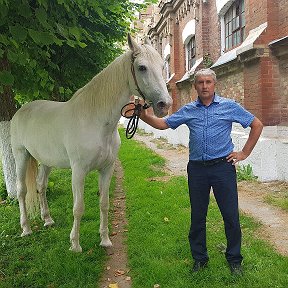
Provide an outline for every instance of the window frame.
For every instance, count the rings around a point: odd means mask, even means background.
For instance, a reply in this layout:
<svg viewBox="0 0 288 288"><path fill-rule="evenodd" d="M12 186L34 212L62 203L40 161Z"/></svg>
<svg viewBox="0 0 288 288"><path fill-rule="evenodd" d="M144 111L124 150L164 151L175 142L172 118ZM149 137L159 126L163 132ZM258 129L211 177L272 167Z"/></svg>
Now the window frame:
<svg viewBox="0 0 288 288"><path fill-rule="evenodd" d="M238 46L244 41L245 27L245 0L237 0L232 3L232 4L227 11L223 17L224 23L224 50L227 51L232 49Z"/></svg>
<svg viewBox="0 0 288 288"><path fill-rule="evenodd" d="M191 69L194 65L196 61L196 44L195 35L194 35L190 37L185 46L186 62L186 71L192 70Z"/></svg>

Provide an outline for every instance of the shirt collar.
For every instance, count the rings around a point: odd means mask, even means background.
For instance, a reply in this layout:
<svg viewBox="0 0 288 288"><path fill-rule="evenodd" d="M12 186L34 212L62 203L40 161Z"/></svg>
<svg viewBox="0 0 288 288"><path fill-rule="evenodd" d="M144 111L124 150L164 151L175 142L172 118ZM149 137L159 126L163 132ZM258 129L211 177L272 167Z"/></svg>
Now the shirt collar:
<svg viewBox="0 0 288 288"><path fill-rule="evenodd" d="M213 100L210 105L213 103L218 104L220 101L220 96L215 93L214 92L214 96ZM196 106L199 107L204 106L202 102L199 97L198 97L196 101L195 102Z"/></svg>

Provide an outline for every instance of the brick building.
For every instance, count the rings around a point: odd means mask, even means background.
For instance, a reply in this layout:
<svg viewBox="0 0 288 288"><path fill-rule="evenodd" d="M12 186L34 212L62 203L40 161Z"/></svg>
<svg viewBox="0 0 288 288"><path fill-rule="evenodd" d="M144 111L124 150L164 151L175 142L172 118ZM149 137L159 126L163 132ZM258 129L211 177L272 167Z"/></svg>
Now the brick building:
<svg viewBox="0 0 288 288"><path fill-rule="evenodd" d="M274 157L278 158L283 148L288 162L288 36L288 0L165 0L152 7L141 15L143 25L142 32L150 37L152 44L161 54L165 61L165 75L169 91L173 99L172 113L186 103L196 98L196 92L192 84L195 72L199 69L205 67L210 67L216 72L218 80L217 91L220 95L234 99L259 118L265 126L262 137L269 140L275 151ZM288 180L288 174L286 166L281 170L275 159L270 159L278 172L269 181L273 178Z"/></svg>

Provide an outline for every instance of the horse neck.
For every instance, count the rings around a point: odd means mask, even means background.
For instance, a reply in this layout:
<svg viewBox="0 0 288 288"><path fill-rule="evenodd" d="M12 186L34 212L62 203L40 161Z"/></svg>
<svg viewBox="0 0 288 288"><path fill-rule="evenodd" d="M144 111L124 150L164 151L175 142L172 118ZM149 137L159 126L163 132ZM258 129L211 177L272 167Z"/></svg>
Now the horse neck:
<svg viewBox="0 0 288 288"><path fill-rule="evenodd" d="M109 118L109 122L118 122L120 118L120 111L122 106L128 101L131 94L129 87L129 77L131 61L130 60L131 55L127 52L115 60L83 87L78 90L70 100L70 105L74 106L73 109L75 114L80 113L79 117L86 117L91 120L100 117L102 122Z"/></svg>

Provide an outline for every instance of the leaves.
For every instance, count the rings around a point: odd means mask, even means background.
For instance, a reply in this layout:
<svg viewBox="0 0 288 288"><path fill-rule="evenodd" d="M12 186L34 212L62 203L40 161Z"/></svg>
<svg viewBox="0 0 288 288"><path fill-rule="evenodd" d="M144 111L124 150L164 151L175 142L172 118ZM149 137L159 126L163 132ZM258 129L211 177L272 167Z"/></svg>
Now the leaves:
<svg viewBox="0 0 288 288"><path fill-rule="evenodd" d="M50 45L54 43L54 38L50 33L46 32L38 31L31 29L28 30L29 35L37 45L41 46L41 47L45 45Z"/></svg>
<svg viewBox="0 0 288 288"><path fill-rule="evenodd" d="M3 93L3 85L11 85L18 102L23 103L40 98L46 98L61 101L68 100L78 88L82 86L111 62L117 56L122 52L119 44L126 40L127 34L136 9L140 6L127 0L122 1L110 0L93 1L39 0L32 1L24 0L1 0L0 5L0 63L6 60L10 72L2 72L0 83L0 93Z"/></svg>
<svg viewBox="0 0 288 288"><path fill-rule="evenodd" d="M9 29L11 34L15 41L20 42L26 41L25 40L27 36L27 30L20 25L20 24L17 23L13 26L9 26Z"/></svg>
<svg viewBox="0 0 288 288"><path fill-rule="evenodd" d="M4 85L12 85L14 82L14 78L10 71L0 71L0 83Z"/></svg>

